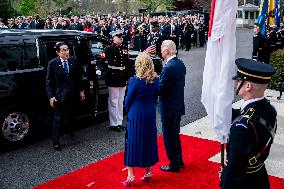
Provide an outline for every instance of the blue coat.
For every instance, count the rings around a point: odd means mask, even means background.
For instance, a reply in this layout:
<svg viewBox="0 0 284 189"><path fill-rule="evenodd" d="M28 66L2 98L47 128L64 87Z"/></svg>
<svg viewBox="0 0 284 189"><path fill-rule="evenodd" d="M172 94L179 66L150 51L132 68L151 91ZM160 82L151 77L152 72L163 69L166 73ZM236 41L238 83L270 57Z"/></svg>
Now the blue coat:
<svg viewBox="0 0 284 189"><path fill-rule="evenodd" d="M160 75L159 90L158 95L159 93L159 111L162 117L166 117L171 118L179 117L185 114L184 95L185 77L186 73L186 69L184 64L181 60L176 57L172 58L174 59L169 60L167 64L165 65L164 66Z"/></svg>

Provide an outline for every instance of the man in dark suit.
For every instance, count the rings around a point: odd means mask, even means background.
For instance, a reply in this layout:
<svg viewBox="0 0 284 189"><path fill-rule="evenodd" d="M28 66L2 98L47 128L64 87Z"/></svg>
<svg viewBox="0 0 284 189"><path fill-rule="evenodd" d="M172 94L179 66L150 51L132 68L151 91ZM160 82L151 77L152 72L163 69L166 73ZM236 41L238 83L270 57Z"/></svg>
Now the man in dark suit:
<svg viewBox="0 0 284 189"><path fill-rule="evenodd" d="M81 67L75 58L69 57L69 52L68 45L62 42L58 42L55 47L58 57L51 60L48 64L46 79L46 86L48 99L50 100L50 106L54 109L53 130L52 134L53 144L53 148L60 152L61 148L59 141L59 131L63 118L65 118L67 122L66 124L69 128L70 137L74 137L74 122L76 109L79 102L85 98L84 91L82 87L82 76Z"/></svg>
<svg viewBox="0 0 284 189"><path fill-rule="evenodd" d="M164 139L164 143L166 151L167 156L170 162L169 165L160 167L161 170L167 172L179 172L180 168L184 168L184 163L182 157L182 151L180 137L179 135L180 131L180 126L181 116L185 114L184 96L184 92L186 69L184 63L176 57L176 47L175 43L171 40L164 40L161 46L161 50L162 56L166 62L164 66L160 75L159 92L159 111L161 115L162 128Z"/></svg>
<svg viewBox="0 0 284 189"><path fill-rule="evenodd" d="M24 18L22 17L20 17L18 18L17 29L27 29L27 25L28 26L24 21Z"/></svg>
<svg viewBox="0 0 284 189"><path fill-rule="evenodd" d="M83 25L79 22L79 18L77 16L73 16L75 17L72 19L74 19L74 23L70 26L70 30L74 30L83 31L84 29Z"/></svg>
<svg viewBox="0 0 284 189"><path fill-rule="evenodd" d="M236 60L236 63L238 68L237 75L232 78L236 80L237 92L244 100L244 103L239 110L237 115L237 110L232 111L238 117L235 117L230 129L229 140L227 147L227 163L222 172L221 179L221 189L269 189L269 179L264 162L268 157L273 140L276 133L277 125L276 116L277 118L277 113L275 109L265 97L264 93L272 76L276 70L271 65L258 61L241 58Z"/></svg>

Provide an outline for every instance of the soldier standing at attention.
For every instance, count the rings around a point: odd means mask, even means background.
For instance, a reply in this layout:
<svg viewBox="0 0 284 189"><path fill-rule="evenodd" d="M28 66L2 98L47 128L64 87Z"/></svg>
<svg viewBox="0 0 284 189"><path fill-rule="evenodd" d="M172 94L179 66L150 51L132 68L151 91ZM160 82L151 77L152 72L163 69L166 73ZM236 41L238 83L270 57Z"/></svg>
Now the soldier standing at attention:
<svg viewBox="0 0 284 189"><path fill-rule="evenodd" d="M120 132L125 128L122 124L123 116L123 104L128 77L128 73L129 57L128 48L122 45L123 40L122 36L124 31L119 30L109 33L113 38L113 44L105 48L106 59L108 63L108 67L106 81L107 82L109 95L108 100L108 105L110 125L110 129L114 131Z"/></svg>
<svg viewBox="0 0 284 189"><path fill-rule="evenodd" d="M266 51L265 44L266 46L266 41L265 37L261 34L260 29L260 25L257 23L255 23L254 28L254 33L255 33L253 37L253 46L252 59L255 60L261 61L267 63L270 61L268 60L267 60L269 56L269 52L264 52Z"/></svg>
<svg viewBox="0 0 284 189"><path fill-rule="evenodd" d="M154 21L150 23L151 25L151 32L148 34L147 39L147 47L149 47L153 45L156 45L156 54L160 56L161 57L162 57L161 52L161 46L162 40L160 35L158 31L159 29L159 23L156 21Z"/></svg>
<svg viewBox="0 0 284 189"><path fill-rule="evenodd" d="M221 189L269 189L270 187L268 176L264 162L268 157L273 140L276 133L277 123L276 117L277 113L275 109L264 96L264 93L272 76L276 70L270 65L258 61L241 58L236 60L236 63L238 68L237 75L232 78L236 80L237 92L235 92L244 99L244 103L239 110L234 110L233 122L230 129L229 140L227 147L227 164L224 168L221 177Z"/></svg>

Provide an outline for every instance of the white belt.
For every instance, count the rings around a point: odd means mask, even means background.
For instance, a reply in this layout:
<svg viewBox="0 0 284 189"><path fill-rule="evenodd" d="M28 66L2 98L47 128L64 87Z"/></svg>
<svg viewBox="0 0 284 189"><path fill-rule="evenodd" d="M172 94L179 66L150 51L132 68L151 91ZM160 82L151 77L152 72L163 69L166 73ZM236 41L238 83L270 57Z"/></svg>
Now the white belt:
<svg viewBox="0 0 284 189"><path fill-rule="evenodd" d="M112 66L108 65L108 68L118 70L125 70L125 65L124 67L120 67Z"/></svg>

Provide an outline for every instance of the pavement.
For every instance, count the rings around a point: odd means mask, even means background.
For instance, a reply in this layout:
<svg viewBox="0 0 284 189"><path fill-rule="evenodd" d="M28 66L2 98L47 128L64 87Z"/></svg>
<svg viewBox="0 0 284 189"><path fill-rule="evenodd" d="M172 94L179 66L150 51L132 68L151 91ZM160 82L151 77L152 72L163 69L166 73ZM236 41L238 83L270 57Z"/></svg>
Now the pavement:
<svg viewBox="0 0 284 189"><path fill-rule="evenodd" d="M271 148L269 157L265 162L267 170L269 175L277 177L284 179L284 121L284 99L277 100L277 96L279 96L279 92L272 90L267 89L265 93L265 97L270 100L271 104L276 108L277 112L277 122L278 126L275 138ZM210 139L208 140L218 141L217 136L214 131L211 122L207 116L204 117L186 125L181 128L181 134L192 136L204 139ZM220 163L220 153L218 153L208 159L211 161ZM233 104L233 108L240 108L244 100L239 100Z"/></svg>

